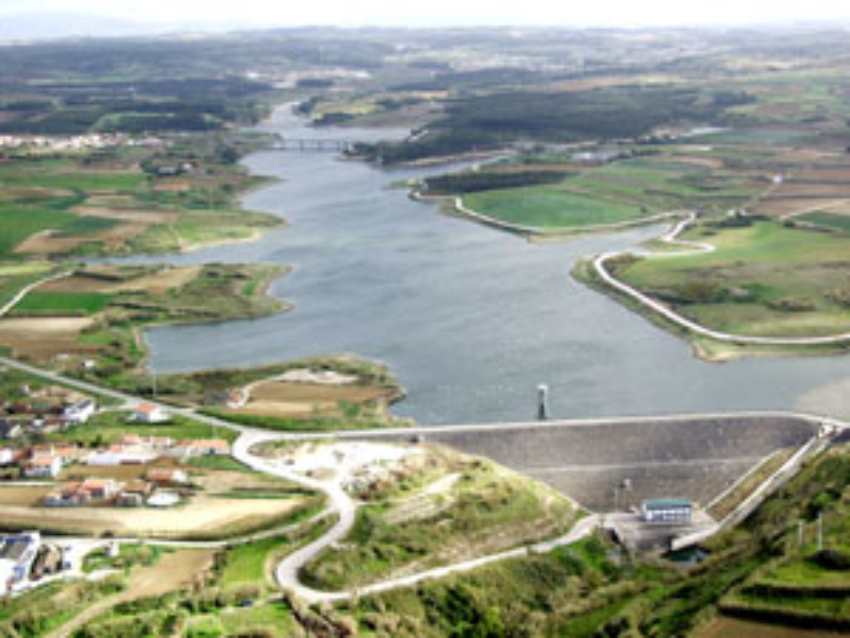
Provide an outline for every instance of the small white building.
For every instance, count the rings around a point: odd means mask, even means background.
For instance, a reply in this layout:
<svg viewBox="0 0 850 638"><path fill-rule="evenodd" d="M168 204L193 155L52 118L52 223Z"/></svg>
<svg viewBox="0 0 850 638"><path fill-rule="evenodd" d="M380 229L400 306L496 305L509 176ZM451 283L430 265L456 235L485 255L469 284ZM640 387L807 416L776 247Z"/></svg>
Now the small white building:
<svg viewBox="0 0 850 638"><path fill-rule="evenodd" d="M14 449L8 448L0 448L0 466L4 466L13 464L16 459L16 454Z"/></svg>
<svg viewBox="0 0 850 638"><path fill-rule="evenodd" d="M27 580L41 544L41 537L39 532L35 531L0 537L0 593L5 594L10 593L15 586Z"/></svg>
<svg viewBox="0 0 850 638"><path fill-rule="evenodd" d="M90 454L86 460L86 464L90 466L143 465L151 462L157 458L158 454L154 451L143 446L133 446L113 445L109 449L103 450L99 450Z"/></svg>
<svg viewBox="0 0 850 638"><path fill-rule="evenodd" d="M643 501L641 505L641 517L644 522L660 524L690 524L692 520L693 510L693 506L690 500L678 498L660 498L658 499L651 499Z"/></svg>
<svg viewBox="0 0 850 638"><path fill-rule="evenodd" d="M168 421L170 417L166 411L159 406L149 403L141 403L134 408L132 419L137 422L151 424L163 423Z"/></svg>
<svg viewBox="0 0 850 638"><path fill-rule="evenodd" d="M64 408L63 413L63 417L66 422L72 424L85 424L94 414L96 410L96 405L94 401L90 399L86 399L75 403Z"/></svg>
<svg viewBox="0 0 850 638"><path fill-rule="evenodd" d="M56 478L62 470L63 464L61 456L52 454L36 454L24 464L23 471L24 476L28 478Z"/></svg>

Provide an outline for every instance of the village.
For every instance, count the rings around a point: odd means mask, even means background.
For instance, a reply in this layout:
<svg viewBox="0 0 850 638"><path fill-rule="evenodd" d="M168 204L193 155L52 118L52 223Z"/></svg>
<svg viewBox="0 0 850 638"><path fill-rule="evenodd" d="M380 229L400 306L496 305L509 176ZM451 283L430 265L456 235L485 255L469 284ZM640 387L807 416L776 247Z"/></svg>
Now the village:
<svg viewBox="0 0 850 638"><path fill-rule="evenodd" d="M8 134L0 135L0 149L12 149L20 151L45 152L60 152L94 150L124 146L138 146L148 148L159 148L165 144L161 139L154 137L136 139L124 134L91 133L91 134L68 136L18 135Z"/></svg>
<svg viewBox="0 0 850 638"><path fill-rule="evenodd" d="M190 486L190 478L184 470L154 465L161 459L183 463L192 458L203 456L226 456L230 454L230 444L224 439L179 440L166 436L143 436L127 433L107 445L98 445L93 448L62 440L44 441L50 435L55 435L85 424L98 412L96 401L64 388L48 387L35 392L24 386L20 390L28 399L3 404L0 408L0 478L10 482L56 481L68 467L74 467L74 480L55 482L55 489L46 494L41 502L44 507L77 507L94 505L132 507L146 506L159 507L173 506L181 501L180 493L169 490ZM147 425L165 424L171 420L169 414L159 406L142 402L129 413L129 423ZM87 477L87 471L97 474L97 468L140 465L144 470L139 477L126 482L95 475Z"/></svg>

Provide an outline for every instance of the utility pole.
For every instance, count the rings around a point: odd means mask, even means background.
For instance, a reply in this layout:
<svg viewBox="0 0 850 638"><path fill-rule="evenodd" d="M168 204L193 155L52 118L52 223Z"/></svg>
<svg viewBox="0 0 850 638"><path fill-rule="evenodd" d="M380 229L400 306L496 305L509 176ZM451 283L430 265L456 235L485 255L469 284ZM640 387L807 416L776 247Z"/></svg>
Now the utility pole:
<svg viewBox="0 0 850 638"><path fill-rule="evenodd" d="M802 520L798 520L798 528L797 532L798 540L798 549L801 549L803 544L803 539L804 525Z"/></svg>

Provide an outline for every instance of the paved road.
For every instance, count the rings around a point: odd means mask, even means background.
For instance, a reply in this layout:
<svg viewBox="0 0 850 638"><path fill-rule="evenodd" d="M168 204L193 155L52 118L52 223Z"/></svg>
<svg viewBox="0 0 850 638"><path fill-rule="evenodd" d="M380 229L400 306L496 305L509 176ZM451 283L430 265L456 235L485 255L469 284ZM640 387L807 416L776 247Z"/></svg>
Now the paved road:
<svg viewBox="0 0 850 638"><path fill-rule="evenodd" d="M683 214L679 211L673 211L623 222L561 229L560 231L534 226L522 225L501 220L467 207L463 202L462 197L447 195L425 195L421 191L415 190L410 193L411 198L418 201L445 201L450 202L456 211L466 217L485 225L527 236L562 236L593 232L623 230L640 226L661 222L671 218L678 218Z"/></svg>
<svg viewBox="0 0 850 638"><path fill-rule="evenodd" d="M714 250L714 246L676 239L677 235L682 232L693 219L689 219L679 223L661 239L667 243L676 243L689 246L694 250L671 253L649 253L641 251L608 252L596 257L593 262L594 269L600 278L607 284L674 323L692 333L711 338L718 341L741 344L790 346L799 345L822 345L842 343L850 340L850 332L818 337L763 337L740 335L713 330L684 317L667 306L614 277L606 267L606 263L615 258L630 254L645 257L659 258L681 256Z"/></svg>
<svg viewBox="0 0 850 638"><path fill-rule="evenodd" d="M339 520L325 535L284 558L275 569L275 577L280 587L309 602L331 602L349 599L355 595L376 593L409 586L425 580L443 577L450 574L471 570L493 562L527 555L529 551L547 552L559 546L573 543L592 533L599 521L595 516L584 518L564 537L527 548L523 547L480 558L422 572L401 578L387 580L352 591L326 592L313 589L302 584L299 579L299 570L328 548L346 538L355 522L357 505L347 494L336 479L322 481L306 477L293 471L280 461L261 458L251 454L251 448L260 443L277 439L272 433L246 433L234 443L233 452L235 458L253 469L295 482L326 494L333 510L339 515Z"/></svg>
<svg viewBox="0 0 850 638"><path fill-rule="evenodd" d="M298 577L299 570L326 549L347 536L355 521L357 505L336 482L315 480L295 473L279 462L259 457L251 453L251 448L261 442L279 440L305 440L321 438L356 439L395 436L411 437L450 431L469 431L492 432L511 428L590 427L607 424L665 420L697 420L707 418L730 418L729 414L593 419L520 423L421 427L323 433L278 433L250 428L198 413L193 410L176 408L165 404L157 403L164 409L213 426L231 429L242 434L233 444L233 457L257 471L280 477L325 494L328 499L328 508L321 515L336 514L339 518L337 523L323 536L286 557L276 568L275 575L279 585L309 602L346 600L356 595L382 592L477 568L498 561L524 556L530 552L548 552L556 547L573 543L591 533L600 522L595 516L583 519L564 537L528 548L523 547L396 579L390 579L354 591L328 592L317 591L302 584ZM48 371L1 356L1 364L91 393L109 396L131 406L148 400ZM185 547L202 547L219 546L219 542L205 543L186 543L178 541L165 541L166 544ZM733 415L736 419L751 416L788 416L787 412L752 412ZM841 422L804 415L794 415L820 423L826 421L844 428Z"/></svg>

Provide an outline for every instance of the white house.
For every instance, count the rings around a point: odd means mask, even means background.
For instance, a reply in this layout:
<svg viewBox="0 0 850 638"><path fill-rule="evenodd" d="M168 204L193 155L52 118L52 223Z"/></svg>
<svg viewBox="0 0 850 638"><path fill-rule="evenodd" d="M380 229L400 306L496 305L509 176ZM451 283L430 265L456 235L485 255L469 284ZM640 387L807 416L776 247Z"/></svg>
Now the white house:
<svg viewBox="0 0 850 638"><path fill-rule="evenodd" d="M168 413L159 406L149 403L140 403L134 410L132 418L137 422L152 424L162 423L168 421L169 417Z"/></svg>
<svg viewBox="0 0 850 638"><path fill-rule="evenodd" d="M0 593L10 593L15 586L27 580L41 544L40 532L35 531L0 537Z"/></svg>
<svg viewBox="0 0 850 638"><path fill-rule="evenodd" d="M13 464L16 459L16 454L14 449L8 448L0 448L0 466L10 465Z"/></svg>
<svg viewBox="0 0 850 638"><path fill-rule="evenodd" d="M178 458L188 458L201 456L216 455L228 456L231 452L230 444L226 440L220 439L209 439L207 440L184 440L177 442L173 448L169 451L169 455Z"/></svg>
<svg viewBox="0 0 850 638"><path fill-rule="evenodd" d="M94 401L90 399L86 399L75 403L64 408L63 413L63 417L66 422L73 424L85 424L94 414L96 410L96 405Z"/></svg>
<svg viewBox="0 0 850 638"><path fill-rule="evenodd" d="M99 450L90 454L86 460L86 464L91 466L144 465L154 460L159 456L156 452L145 446L133 446L116 444L105 450Z"/></svg>
<svg viewBox="0 0 850 638"><path fill-rule="evenodd" d="M25 477L30 478L56 478L61 471L63 466L62 459L59 455L49 454L36 454L24 465L23 472Z"/></svg>

